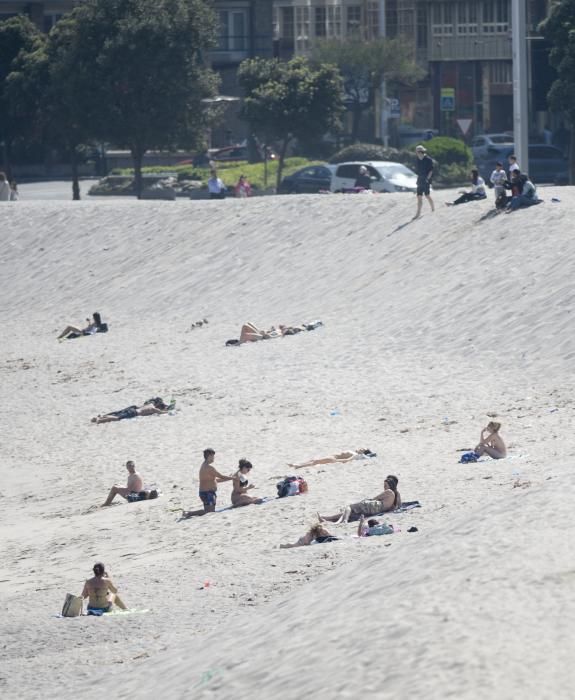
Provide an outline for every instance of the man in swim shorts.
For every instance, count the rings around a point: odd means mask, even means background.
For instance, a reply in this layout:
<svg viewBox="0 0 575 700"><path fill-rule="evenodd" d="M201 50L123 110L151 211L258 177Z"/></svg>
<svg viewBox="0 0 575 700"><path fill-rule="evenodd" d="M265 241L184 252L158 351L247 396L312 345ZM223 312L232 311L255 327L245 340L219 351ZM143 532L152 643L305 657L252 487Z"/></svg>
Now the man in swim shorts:
<svg viewBox="0 0 575 700"><path fill-rule="evenodd" d="M226 476L219 473L213 465L215 457L215 452L212 448L208 448L203 451L204 460L199 471L199 496L204 506L202 510L182 512L182 517L187 518L204 515L207 513L215 511L217 499L217 483L225 481L233 480L233 476Z"/></svg>
<svg viewBox="0 0 575 700"><path fill-rule="evenodd" d="M134 462L130 460L126 462L126 467L128 471L127 487L119 487L118 485L114 485L111 489L105 502L102 507L111 505L111 504L117 494L128 500L129 494L137 494L143 490L143 480L140 474L136 472Z"/></svg>

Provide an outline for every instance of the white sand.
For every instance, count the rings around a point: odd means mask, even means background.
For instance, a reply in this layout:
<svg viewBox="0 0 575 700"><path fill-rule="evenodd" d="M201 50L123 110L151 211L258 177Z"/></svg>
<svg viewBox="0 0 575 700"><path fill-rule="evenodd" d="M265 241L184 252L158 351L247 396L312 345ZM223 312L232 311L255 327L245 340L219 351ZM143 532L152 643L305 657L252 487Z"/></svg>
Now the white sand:
<svg viewBox="0 0 575 700"><path fill-rule="evenodd" d="M573 378L575 339L572 320L575 192L572 188L543 188L544 205L481 222L492 201L448 209L442 206L454 193L437 192L438 212L398 229L413 216L414 198L406 195L278 197L222 202L17 203L0 209L1 413L0 551L0 695L4 698L153 697L282 698L572 698L575 609ZM285 463L366 445L379 454L376 460L301 470L310 485L310 494L178 523L178 506L198 508L197 469L206 446L217 449L217 466L230 473L241 456L253 461L254 495L274 495L277 477L292 472ZM354 524L332 528L344 541L292 550L276 547L303 534L318 510L332 514L345 504L379 492L386 473L398 474L403 500L420 499L422 509L387 518L403 530L394 536L357 540ZM150 612L106 618L57 619L66 592L79 593L96 559L104 560L128 605ZM125 480L124 462L134 458L146 481L160 484L165 495L155 502L96 509L113 483ZM239 348L223 347L247 319L261 326L322 318L323 329ZM512 458L460 466L458 448L473 447L490 414L498 414ZM156 396L178 398L177 414L92 426L90 417ZM78 323L95 310L111 324L109 334L59 343L54 338L66 323ZM220 485L220 504L228 505L230 486ZM204 316L210 325L187 332L191 323Z"/></svg>

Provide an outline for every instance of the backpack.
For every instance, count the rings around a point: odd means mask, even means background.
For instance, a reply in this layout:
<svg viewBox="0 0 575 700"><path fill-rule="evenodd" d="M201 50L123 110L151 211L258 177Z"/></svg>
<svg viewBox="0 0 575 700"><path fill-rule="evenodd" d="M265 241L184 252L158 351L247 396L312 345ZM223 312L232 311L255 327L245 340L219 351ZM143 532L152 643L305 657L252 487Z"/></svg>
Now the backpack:
<svg viewBox="0 0 575 700"><path fill-rule="evenodd" d="M281 498L294 495L298 495L302 493L306 493L308 490L307 482L301 477L295 476L289 476L277 483L278 498Z"/></svg>

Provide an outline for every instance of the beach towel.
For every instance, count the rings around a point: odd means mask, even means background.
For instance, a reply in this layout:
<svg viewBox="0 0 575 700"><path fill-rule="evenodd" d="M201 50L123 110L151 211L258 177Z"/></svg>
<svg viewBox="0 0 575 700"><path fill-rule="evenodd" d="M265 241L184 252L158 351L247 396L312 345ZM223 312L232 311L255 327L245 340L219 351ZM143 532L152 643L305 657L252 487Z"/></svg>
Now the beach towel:
<svg viewBox="0 0 575 700"><path fill-rule="evenodd" d="M404 502L399 508L392 512L396 513L399 513L418 508L422 507L419 501L411 501L407 502Z"/></svg>
<svg viewBox="0 0 575 700"><path fill-rule="evenodd" d="M83 609L83 601L82 597L67 593L66 595L64 604L61 612L62 617L74 617L82 615Z"/></svg>

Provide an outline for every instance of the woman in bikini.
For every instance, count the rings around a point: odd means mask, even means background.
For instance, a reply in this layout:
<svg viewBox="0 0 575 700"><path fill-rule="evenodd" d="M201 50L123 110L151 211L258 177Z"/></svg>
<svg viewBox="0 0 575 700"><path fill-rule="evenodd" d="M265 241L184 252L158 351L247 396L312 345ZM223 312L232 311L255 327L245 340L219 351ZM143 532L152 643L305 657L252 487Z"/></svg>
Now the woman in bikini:
<svg viewBox="0 0 575 700"><path fill-rule="evenodd" d="M333 463L346 463L355 460L364 460L375 456L377 455L367 448L361 448L356 451L346 451L324 458L320 458L297 464L287 464L292 468L301 468Z"/></svg>
<svg viewBox="0 0 575 700"><path fill-rule="evenodd" d="M486 453L494 459L502 459L506 457L507 449L505 444L499 433L501 427L500 423L491 421L481 432L479 444L475 447L474 451L479 457Z"/></svg>
<svg viewBox="0 0 575 700"><path fill-rule="evenodd" d="M107 331L107 325L102 323L100 313L96 312L93 315L93 320L86 319L87 325L82 329L69 325L65 329L57 338L59 340L64 338L71 339L87 335L91 335L101 331L105 327Z"/></svg>
<svg viewBox="0 0 575 700"><path fill-rule="evenodd" d="M395 510L401 506L401 497L397 489L398 483L398 478L392 475L388 475L384 482L384 491L373 498L364 500L345 507L342 512L332 516L321 516L318 512L318 519L322 522L329 522L342 523L355 521L359 520L363 515L368 517Z"/></svg>
<svg viewBox="0 0 575 700"><path fill-rule="evenodd" d="M252 504L261 504L264 499L251 497L246 492L256 487L249 483L247 476L253 467L251 463L245 459L240 459L237 472L233 475L233 487L231 497L232 506L237 507L246 506Z"/></svg>
<svg viewBox="0 0 575 700"><path fill-rule="evenodd" d="M318 543L323 543L337 541L338 537L333 536L320 522L311 527L306 534L301 537L294 543L280 544L280 548L291 548L311 545L314 541Z"/></svg>
<svg viewBox="0 0 575 700"><path fill-rule="evenodd" d="M117 592L117 588L107 574L103 563L99 562L93 566L94 577L90 579L86 580L82 593L82 598L88 598L88 610L107 612L111 611L114 604L123 610L127 609Z"/></svg>

